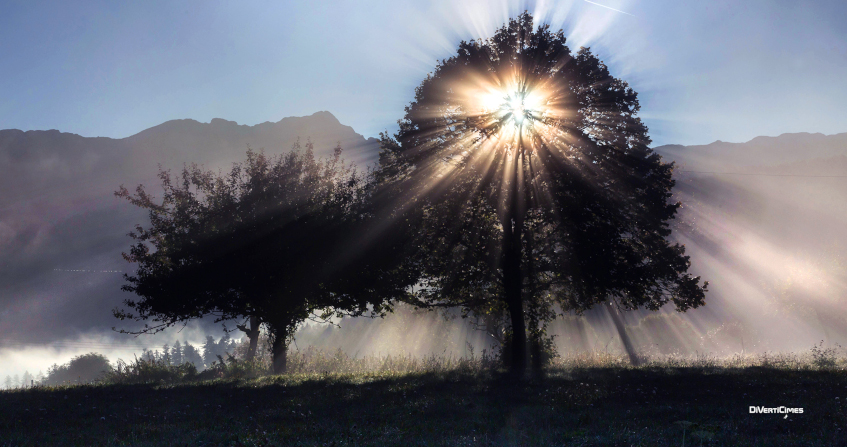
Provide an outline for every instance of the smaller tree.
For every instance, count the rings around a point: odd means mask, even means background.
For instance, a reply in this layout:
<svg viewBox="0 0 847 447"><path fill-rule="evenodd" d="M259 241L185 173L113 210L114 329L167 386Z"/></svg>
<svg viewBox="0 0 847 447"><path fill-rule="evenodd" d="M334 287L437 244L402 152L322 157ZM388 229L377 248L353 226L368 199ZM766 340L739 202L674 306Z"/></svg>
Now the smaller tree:
<svg viewBox="0 0 847 447"><path fill-rule="evenodd" d="M211 365L215 360L218 353L218 345L212 336L207 335L204 343L201 348L203 361L207 367Z"/></svg>
<svg viewBox="0 0 847 447"><path fill-rule="evenodd" d="M197 348L190 344L186 341L183 345L183 363L189 363L193 364L199 369L203 369L205 365L202 357L200 353Z"/></svg>
<svg viewBox="0 0 847 447"><path fill-rule="evenodd" d="M179 341L177 339L171 349L171 356L172 360L175 365L180 365L184 363L183 358L183 352L182 347Z"/></svg>
<svg viewBox="0 0 847 447"><path fill-rule="evenodd" d="M21 382L20 380L20 376L17 374L15 374L12 380L13 380L13 386L16 387L20 387Z"/></svg>
<svg viewBox="0 0 847 447"><path fill-rule="evenodd" d="M158 361L160 356L159 357L158 351L153 351L143 347L141 356L143 360L150 361Z"/></svg>
<svg viewBox="0 0 847 447"><path fill-rule="evenodd" d="M225 332L224 334L218 342L218 346L217 349L218 355L225 356L233 353L237 344L236 341L231 338L229 332Z"/></svg>
<svg viewBox="0 0 847 447"><path fill-rule="evenodd" d="M308 318L326 319L331 317L386 311L386 299L401 296L413 282L412 276L392 273L393 245L361 246L361 238L373 224L367 199L372 186L341 160L340 146L329 160L317 160L310 145L303 151L295 150L276 159L248 150L246 163L236 164L227 175L206 171L196 166L186 167L176 180L166 170L159 173L165 193L160 204L139 185L134 195L123 187L115 194L150 212L150 228L137 227L131 235L136 241L124 258L139 265L134 275L125 275L128 284L122 287L141 298L124 302L132 312L115 309L115 317L139 321L152 320L159 324L131 333L152 332L210 314L220 321L249 319L265 326L272 341L273 369L277 374L285 371L288 345L298 325ZM245 332L252 337L258 336L255 325ZM204 345L204 358L209 363L208 352Z"/></svg>
<svg viewBox="0 0 847 447"><path fill-rule="evenodd" d="M167 364L173 364L172 358L171 355L171 349L167 343L163 345L162 350L162 360Z"/></svg>
<svg viewBox="0 0 847 447"><path fill-rule="evenodd" d="M32 386L32 385L34 381L34 376L30 373L26 370L22 377L22 385L23 387Z"/></svg>
<svg viewBox="0 0 847 447"><path fill-rule="evenodd" d="M98 380L106 372L111 371L112 368L110 362L104 355L97 353L89 353L74 357L68 363L61 365L54 365L49 368L44 382L48 385L57 385L65 383L88 383Z"/></svg>
<svg viewBox="0 0 847 447"><path fill-rule="evenodd" d="M6 389L12 389L13 387L13 381L12 377L7 375L4 382L4 385Z"/></svg>

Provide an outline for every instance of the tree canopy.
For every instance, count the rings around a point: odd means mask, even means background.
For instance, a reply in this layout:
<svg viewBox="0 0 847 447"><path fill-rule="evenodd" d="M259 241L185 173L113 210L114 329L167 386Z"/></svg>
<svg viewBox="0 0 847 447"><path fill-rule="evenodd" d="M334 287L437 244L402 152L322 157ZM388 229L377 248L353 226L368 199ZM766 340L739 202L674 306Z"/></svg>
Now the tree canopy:
<svg viewBox="0 0 847 447"><path fill-rule="evenodd" d="M394 138L382 135L381 180L397 191L397 209L418 226L416 261L424 274L416 294L420 306L461 306L469 313L504 315L510 320L511 366L516 372L525 369L527 323L536 350L545 324L560 311L584 311L599 303L609 302L622 309L646 308L655 310L670 302L681 311L704 304L706 285L687 272L690 264L682 246L669 241L670 223L681 204L671 202L673 164L664 163L651 149L646 127L638 117L638 95L624 82L612 76L606 66L585 47L572 54L561 31L552 33L546 25L534 27L532 16L526 12L496 31L492 38L461 43L455 55L441 62L417 89Z"/></svg>
<svg viewBox="0 0 847 447"><path fill-rule="evenodd" d="M129 310L114 310L116 317L157 322L152 326L145 325L141 332L150 332L206 315L215 315L219 321L251 317L268 328L273 344L274 372L285 371L287 345L297 325L307 319L386 310L385 298L402 294L407 283L383 272L373 251L357 248L355 235L363 232L369 217L365 201L371 184L342 160L340 146L328 160L317 160L309 143L304 151L296 149L275 159L248 149L247 159L224 174L205 170L195 165L187 166L176 179L167 171L159 172L165 194L159 203L140 185L132 195L124 186L115 194L149 211L150 227L139 227L129 235L137 241L124 257L138 266L134 274L125 276L128 283L122 288L141 297L124 301Z"/></svg>
<svg viewBox="0 0 847 447"><path fill-rule="evenodd" d="M102 378L104 374L112 370L112 367L109 361L104 355L97 353L87 353L89 354L80 355L73 357L68 363L61 365L54 364L48 370L47 375L43 381L44 385L59 385L69 383L87 383L95 381Z"/></svg>

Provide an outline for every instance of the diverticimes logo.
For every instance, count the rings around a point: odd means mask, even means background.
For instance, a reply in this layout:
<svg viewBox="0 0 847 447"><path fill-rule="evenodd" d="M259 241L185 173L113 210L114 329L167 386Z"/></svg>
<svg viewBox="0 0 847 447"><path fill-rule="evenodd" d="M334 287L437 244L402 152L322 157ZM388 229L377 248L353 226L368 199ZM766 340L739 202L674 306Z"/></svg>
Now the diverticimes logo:
<svg viewBox="0 0 847 447"><path fill-rule="evenodd" d="M749 414L786 414L791 413L800 414L804 413L803 408L792 408L783 406L777 407L750 406L749 406Z"/></svg>

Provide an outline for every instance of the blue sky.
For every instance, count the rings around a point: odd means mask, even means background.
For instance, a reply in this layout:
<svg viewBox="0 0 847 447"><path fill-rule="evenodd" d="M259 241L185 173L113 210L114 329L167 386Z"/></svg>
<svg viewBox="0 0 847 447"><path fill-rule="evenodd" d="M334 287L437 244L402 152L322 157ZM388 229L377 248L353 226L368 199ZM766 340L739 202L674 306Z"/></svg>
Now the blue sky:
<svg viewBox="0 0 847 447"><path fill-rule="evenodd" d="M847 133L847 1L798 2L756 0L683 2L666 0L492 1L295 1L51 2L5 0L0 10L0 128L56 129L88 136L125 137L170 119L191 118L206 122L217 116L249 125L327 110L367 137L394 128L414 90L439 59L452 56L459 41L488 36L509 18L526 9L568 36L572 49L588 45L641 95L642 113L656 143L706 144L715 140L745 141L757 136L791 132Z"/></svg>

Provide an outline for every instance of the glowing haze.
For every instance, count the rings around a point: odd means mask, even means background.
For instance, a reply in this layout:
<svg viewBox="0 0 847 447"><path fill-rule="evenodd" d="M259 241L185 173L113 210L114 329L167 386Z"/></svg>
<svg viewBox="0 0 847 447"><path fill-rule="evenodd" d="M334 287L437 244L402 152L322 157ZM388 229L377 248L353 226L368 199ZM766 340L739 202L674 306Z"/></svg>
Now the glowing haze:
<svg viewBox="0 0 847 447"><path fill-rule="evenodd" d="M193 118L205 122L219 116L249 125L327 110L367 138L395 128L416 87L439 60L453 56L459 41L484 38L525 9L554 30L563 29L571 49L587 46L640 95L641 115L655 144L705 144L694 147L668 146L656 148L664 156L681 162L677 195L685 204L676 234L691 256L695 271L713 284L705 308L682 315L638 312L625 316L635 342L646 352L719 352L806 349L815 341L847 341L847 281L845 264L847 216L845 189L847 137L818 135L788 136L733 145L713 140L739 141L791 132L845 132L847 120L847 21L847 3L837 0L796 3L763 0L694 2L656 1L438 1L428 2L180 2L171 4L94 2L13 2L4 4L0 24L0 129L57 129L86 136L126 137L171 119ZM497 80L482 74L461 88L466 107L499 131L486 145L510 143L532 129L543 133L546 120L568 112L545 85L522 86L519 76ZM12 339L0 343L0 376L38 370L89 350L127 358L141 347L187 340L198 345L209 326L193 325L184 331L145 341L120 339L106 329L81 328L78 335L44 348L25 350ZM616 349L616 333L604 313L597 310L554 327L562 350ZM414 340L414 353L441 352L442 344L423 342L441 324L428 317L414 327L395 325L380 335L378 325L347 341L351 350L409 349L386 342L400 332L421 335ZM117 275L76 282L67 275L62 291L42 290L24 306L35 314L56 305L56 296L107 284L110 291L120 286ZM111 219L116 204L98 208L91 204L110 196L119 183L110 177L100 196L71 201L102 213L58 221L70 229ZM0 209L0 247L16 238L11 211L42 206L29 198ZM463 349L465 338L485 346L478 333L453 327L448 345ZM129 246L122 237L136 218L123 216L116 227L96 231ZM101 251L90 257L105 268L127 268L116 253ZM93 180L80 173L72 190L94 188ZM45 241L58 231L46 224L33 233ZM738 175L686 174L681 171L731 172ZM154 172L136 172L129 179L148 179ZM80 244L96 245L100 239L81 239ZM45 167L62 159L40 160Z"/></svg>

